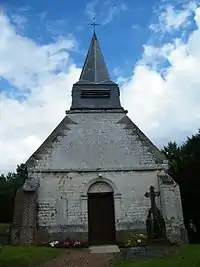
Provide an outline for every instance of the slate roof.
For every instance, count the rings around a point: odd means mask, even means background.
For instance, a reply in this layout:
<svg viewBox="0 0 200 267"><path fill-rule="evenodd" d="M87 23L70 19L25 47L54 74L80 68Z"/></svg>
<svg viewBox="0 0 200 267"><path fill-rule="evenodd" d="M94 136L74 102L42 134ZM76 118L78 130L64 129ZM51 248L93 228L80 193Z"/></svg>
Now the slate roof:
<svg viewBox="0 0 200 267"><path fill-rule="evenodd" d="M88 52L79 80L81 82L85 81L95 83L106 82L110 81L110 79L106 64L105 63L103 55L102 55L98 40L96 34L94 33L92 38Z"/></svg>
<svg viewBox="0 0 200 267"><path fill-rule="evenodd" d="M72 101L71 110L75 110L92 109L90 110L99 109L103 110L108 109L122 109L120 101L120 93L118 85L115 82L111 81L106 64L105 63L96 34L94 33L92 38L80 77L78 82L73 85L72 94Z"/></svg>

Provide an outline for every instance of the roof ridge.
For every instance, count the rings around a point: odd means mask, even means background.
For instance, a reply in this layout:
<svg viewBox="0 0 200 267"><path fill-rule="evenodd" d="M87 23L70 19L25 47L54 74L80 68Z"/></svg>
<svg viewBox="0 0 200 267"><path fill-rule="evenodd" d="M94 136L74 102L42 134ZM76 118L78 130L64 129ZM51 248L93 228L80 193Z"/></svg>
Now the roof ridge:
<svg viewBox="0 0 200 267"><path fill-rule="evenodd" d="M72 120L66 115L58 125L49 135L42 143L39 147L29 158L26 162L27 166L31 166L34 164L35 160L40 159L40 155L46 153L46 149L49 144L52 145L52 143L59 137L57 136L61 136L64 130L70 130L70 127L69 129L68 125L73 124L78 124Z"/></svg>
<svg viewBox="0 0 200 267"><path fill-rule="evenodd" d="M158 163L162 163L166 158L165 156L159 149L140 129L126 114L122 119L117 122L118 123L126 124L125 129L131 129L133 133L136 133L141 142L148 148L149 152L151 152L154 157L158 162Z"/></svg>

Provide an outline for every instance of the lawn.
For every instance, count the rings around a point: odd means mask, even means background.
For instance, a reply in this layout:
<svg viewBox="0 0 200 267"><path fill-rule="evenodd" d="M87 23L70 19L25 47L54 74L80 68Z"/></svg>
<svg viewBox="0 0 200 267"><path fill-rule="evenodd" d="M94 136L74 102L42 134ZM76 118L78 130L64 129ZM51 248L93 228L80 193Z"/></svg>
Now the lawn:
<svg viewBox="0 0 200 267"><path fill-rule="evenodd" d="M1 246L0 249L0 266L7 267L21 267L36 266L36 264L45 262L56 257L60 254L63 253L63 249L57 249L44 247L24 246Z"/></svg>
<svg viewBox="0 0 200 267"><path fill-rule="evenodd" d="M142 260L129 260L119 261L117 262L112 266L117 267L200 267L200 245L187 245L189 246L184 246L180 248L170 256L166 258L156 259L152 259L146 260L148 259Z"/></svg>
<svg viewBox="0 0 200 267"><path fill-rule="evenodd" d="M0 223L0 234L6 234L8 232L9 228L10 225L6 223Z"/></svg>

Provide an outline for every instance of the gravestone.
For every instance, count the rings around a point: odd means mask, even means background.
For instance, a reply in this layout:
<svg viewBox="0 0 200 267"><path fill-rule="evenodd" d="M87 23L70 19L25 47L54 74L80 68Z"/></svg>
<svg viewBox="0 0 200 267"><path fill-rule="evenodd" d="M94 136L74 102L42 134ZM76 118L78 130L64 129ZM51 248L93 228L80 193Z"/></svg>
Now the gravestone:
<svg viewBox="0 0 200 267"><path fill-rule="evenodd" d="M151 207L149 210L148 215L146 221L146 225L148 237L148 240L152 241L161 240L166 240L166 233L165 222L162 216L160 211L156 205L155 198L159 196L160 196L160 192L155 192L154 188L155 187L151 186L148 193L147 191L145 194L145 197L150 198L151 203Z"/></svg>

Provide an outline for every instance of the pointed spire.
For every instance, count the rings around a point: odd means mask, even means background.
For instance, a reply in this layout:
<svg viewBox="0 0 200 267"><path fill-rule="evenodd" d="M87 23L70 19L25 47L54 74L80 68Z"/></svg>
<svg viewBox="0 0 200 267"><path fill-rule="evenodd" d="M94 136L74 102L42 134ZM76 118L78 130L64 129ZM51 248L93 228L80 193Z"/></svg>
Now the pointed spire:
<svg viewBox="0 0 200 267"><path fill-rule="evenodd" d="M95 31L94 32L90 45L88 52L80 77L79 81L87 81L93 83L98 83L108 81L110 81L110 79L108 71L102 54L100 48L98 40Z"/></svg>

